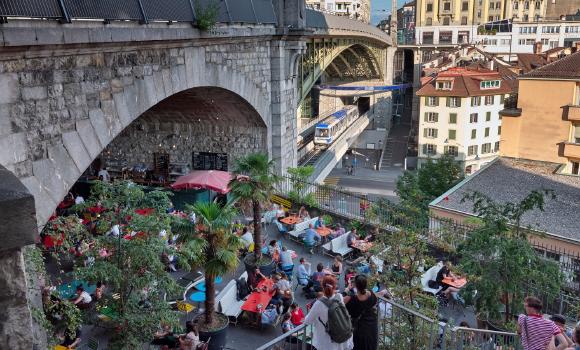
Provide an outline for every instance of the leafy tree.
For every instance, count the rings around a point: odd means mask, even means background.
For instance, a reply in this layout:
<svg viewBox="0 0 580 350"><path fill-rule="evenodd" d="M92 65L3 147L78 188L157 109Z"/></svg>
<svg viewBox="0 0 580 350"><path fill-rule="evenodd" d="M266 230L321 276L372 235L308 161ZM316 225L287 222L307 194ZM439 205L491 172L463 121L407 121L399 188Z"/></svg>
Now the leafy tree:
<svg viewBox="0 0 580 350"><path fill-rule="evenodd" d="M232 193L242 204L251 205L253 211L254 227L254 256L257 263L261 258L261 206L268 202L275 189L275 184L280 181L280 177L274 173L275 162L269 160L268 155L264 153L250 154L237 160L233 171L234 177L229 185Z"/></svg>
<svg viewBox="0 0 580 350"><path fill-rule="evenodd" d="M236 269L239 262L238 255L238 251L243 245L239 237L232 232L233 220L237 212L230 202L223 207L214 202L205 203L199 202L188 208L196 213L199 232L201 239L190 241L189 247L185 249L193 253L197 252L198 256L195 260L203 262L205 269L205 283L206 287L205 296L205 312L203 323L208 331L218 325L218 321L214 322L215 308L215 278L223 275Z"/></svg>
<svg viewBox="0 0 580 350"><path fill-rule="evenodd" d="M287 171L290 177L290 181L292 185L292 190L288 194L289 199L293 202L299 204L305 204L311 206L316 206L317 202L315 198L314 193L308 193L308 182L310 178L314 172L314 166L301 166L294 168L288 168Z"/></svg>
<svg viewBox="0 0 580 350"><path fill-rule="evenodd" d="M458 250L461 257L461 267L470 277L470 288L478 291L475 305L478 313L492 319L500 319L501 302L505 307L504 323L509 323L513 305L520 305L528 290L528 286L542 287L549 296L555 296L559 291L563 280L557 263L546 260L537 254L527 238L528 230L521 227L521 219L524 214L534 209L543 210L545 194L554 199L553 191L544 191L533 191L517 204L509 202L501 204L495 202L483 194L476 192L465 195L462 201L471 200L474 204L474 212L481 220L481 224L469 233L465 242L459 246Z"/></svg>

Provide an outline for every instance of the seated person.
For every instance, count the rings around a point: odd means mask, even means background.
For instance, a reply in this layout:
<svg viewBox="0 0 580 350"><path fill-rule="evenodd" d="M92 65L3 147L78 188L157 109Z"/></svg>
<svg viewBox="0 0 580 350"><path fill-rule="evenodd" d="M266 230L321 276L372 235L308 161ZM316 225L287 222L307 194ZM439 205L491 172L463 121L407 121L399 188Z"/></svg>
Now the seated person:
<svg viewBox="0 0 580 350"><path fill-rule="evenodd" d="M367 242L371 242L375 241L379 234L378 227L373 227L369 233L365 238L366 243Z"/></svg>
<svg viewBox="0 0 580 350"><path fill-rule="evenodd" d="M345 230L340 223L337 223L336 225L336 229L330 234L331 238L336 238L344 234L345 234Z"/></svg>
<svg viewBox="0 0 580 350"><path fill-rule="evenodd" d="M312 255L312 247L314 247L317 243L321 241L321 237L315 229L313 224L309 224L309 228L304 231L301 236L302 237L304 242L307 246L311 247L310 252Z"/></svg>
<svg viewBox="0 0 580 350"><path fill-rule="evenodd" d="M286 279L281 278L279 274L273 276L274 285L273 287L274 291L274 295L272 299L271 303L278 306L281 304L283 307L282 314L286 313L291 304L293 299L290 282Z"/></svg>
<svg viewBox="0 0 580 350"><path fill-rule="evenodd" d="M306 210L305 206L302 206L299 211L298 214L299 217L303 220L309 220L310 218L310 216L307 209Z"/></svg>
<svg viewBox="0 0 580 350"><path fill-rule="evenodd" d="M283 246L280 255L280 261L279 263L282 268L292 266L294 265L292 257L292 253L288 250L286 246Z"/></svg>
<svg viewBox="0 0 580 350"><path fill-rule="evenodd" d="M277 308L273 305L268 305L265 310L261 313L261 324L264 325L272 325L275 323L278 316Z"/></svg>
<svg viewBox="0 0 580 350"><path fill-rule="evenodd" d="M249 272L247 282L248 280L248 284L251 288L253 290L257 288L257 286L261 280L267 278L260 272L259 268L256 267L254 270Z"/></svg>
<svg viewBox="0 0 580 350"><path fill-rule="evenodd" d="M298 305L296 302L293 302L290 307L290 319L291 323L295 326L298 326L302 324L304 320L305 316L302 310Z"/></svg>
<svg viewBox="0 0 580 350"><path fill-rule="evenodd" d="M309 279L309 277L311 273L311 266L310 262L307 262L305 258L300 258L300 264L298 268L298 272L297 279L299 284L303 286L304 286L308 285Z"/></svg>
<svg viewBox="0 0 580 350"><path fill-rule="evenodd" d="M321 283L326 274L327 273L323 272L324 268L323 264L319 263L316 268L318 270L312 274L308 283L303 289L306 293L308 293L317 292L322 290Z"/></svg>
<svg viewBox="0 0 580 350"><path fill-rule="evenodd" d="M274 220L274 222L277 227L278 231L282 234L289 232L285 225L278 220Z"/></svg>
<svg viewBox="0 0 580 350"><path fill-rule="evenodd" d="M94 295L93 295L95 300L101 300L103 297L104 296L105 284L99 281L96 285L96 289Z"/></svg>
<svg viewBox="0 0 580 350"><path fill-rule="evenodd" d="M74 333L71 337L70 332L66 329L65 329L60 332L59 333L58 338L62 339L62 341L60 345L68 349L74 349L80 344L81 340L81 330L79 327Z"/></svg>
<svg viewBox="0 0 580 350"><path fill-rule="evenodd" d="M331 270L335 276L336 277L338 278L342 273L343 267L342 260L343 260L341 256L339 255L338 255L334 257L333 265L332 263L331 268Z"/></svg>
<svg viewBox="0 0 580 350"><path fill-rule="evenodd" d="M277 240L272 240L269 243L268 247L267 245L267 254L274 258L276 254L279 257L280 248L278 243Z"/></svg>
<svg viewBox="0 0 580 350"><path fill-rule="evenodd" d="M448 261L445 261L442 268L439 271L436 277L436 282L438 286L442 287L441 291L438 293L442 293L449 301L452 294L455 299L459 297L457 293L461 290L451 286L443 282L443 278L450 277L453 281L458 277L450 271L450 265Z"/></svg>
<svg viewBox="0 0 580 350"><path fill-rule="evenodd" d="M199 334L195 323L191 321L186 321L186 334L180 336L179 341L180 349L185 350L195 350L201 343L199 338Z"/></svg>
<svg viewBox="0 0 580 350"><path fill-rule="evenodd" d="M324 218L323 220L322 216L319 216L315 223L315 228L326 227L325 225Z"/></svg>
<svg viewBox="0 0 580 350"><path fill-rule="evenodd" d="M169 324L163 324L160 330L155 333L153 341L150 343L153 345L165 345L171 348L175 348L178 344L178 339L174 335Z"/></svg>
<svg viewBox="0 0 580 350"><path fill-rule="evenodd" d="M353 243L359 240L359 236L358 236L356 228L352 228L352 229L348 235L347 238L347 246L351 248L353 248Z"/></svg>
<svg viewBox="0 0 580 350"><path fill-rule="evenodd" d="M83 286L79 285L76 289L76 293L77 297L73 301L74 304L81 309L83 309L88 308L91 302L92 302L92 298L90 294L84 290Z"/></svg>

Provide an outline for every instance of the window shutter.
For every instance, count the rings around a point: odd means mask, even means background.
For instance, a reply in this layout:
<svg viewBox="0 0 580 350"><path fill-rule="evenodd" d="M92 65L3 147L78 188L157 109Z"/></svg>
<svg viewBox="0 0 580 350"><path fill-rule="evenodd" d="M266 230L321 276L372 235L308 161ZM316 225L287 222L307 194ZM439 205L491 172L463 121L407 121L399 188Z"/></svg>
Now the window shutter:
<svg viewBox="0 0 580 350"><path fill-rule="evenodd" d="M429 97L425 96L427 97L424 98L425 100L424 104L427 106L429 105Z"/></svg>
<svg viewBox="0 0 580 350"><path fill-rule="evenodd" d="M434 121L437 122L438 122L438 113L434 113Z"/></svg>
<svg viewBox="0 0 580 350"><path fill-rule="evenodd" d="M457 115L456 113L452 113L451 112L450 117L449 123L451 124L455 124L457 121Z"/></svg>
<svg viewBox="0 0 580 350"><path fill-rule="evenodd" d="M427 146L425 143L423 146L423 154L427 154Z"/></svg>
<svg viewBox="0 0 580 350"><path fill-rule="evenodd" d="M444 146L444 154L448 154L449 153L448 150L449 149L448 146Z"/></svg>
<svg viewBox="0 0 580 350"><path fill-rule="evenodd" d="M493 105L495 102L495 96L493 95L491 96L490 97L490 101L491 103L489 104Z"/></svg>
<svg viewBox="0 0 580 350"><path fill-rule="evenodd" d="M450 107L450 101L451 97L447 97L446 100L446 106L449 107Z"/></svg>
<svg viewBox="0 0 580 350"><path fill-rule="evenodd" d="M435 97L435 101L434 105L437 106L439 106L439 97Z"/></svg>
<svg viewBox="0 0 580 350"><path fill-rule="evenodd" d="M426 128L425 127L424 132L423 134L425 134L422 136L427 137L428 133L428 129Z"/></svg>
<svg viewBox="0 0 580 350"><path fill-rule="evenodd" d="M437 145L433 145L433 150L432 154L435 155L437 154Z"/></svg>
<svg viewBox="0 0 580 350"><path fill-rule="evenodd" d="M425 112L424 115L424 121L427 122L428 122L428 112Z"/></svg>
<svg viewBox="0 0 580 350"><path fill-rule="evenodd" d="M438 134L438 130L436 129L432 130L434 131L433 136L435 138L437 138Z"/></svg>
<svg viewBox="0 0 580 350"><path fill-rule="evenodd" d="M457 107L461 107L461 98L457 97L456 99L457 105Z"/></svg>

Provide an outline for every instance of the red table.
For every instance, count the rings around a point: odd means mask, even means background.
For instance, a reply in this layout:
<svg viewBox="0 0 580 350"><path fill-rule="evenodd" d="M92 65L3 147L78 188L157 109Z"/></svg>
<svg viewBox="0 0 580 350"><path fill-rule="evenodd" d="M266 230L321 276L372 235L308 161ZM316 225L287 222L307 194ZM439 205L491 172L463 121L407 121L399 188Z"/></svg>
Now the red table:
<svg viewBox="0 0 580 350"><path fill-rule="evenodd" d="M362 252L366 252L372 248L373 244L372 242L367 242L363 240L358 240L354 242L353 242L352 246Z"/></svg>
<svg viewBox="0 0 580 350"><path fill-rule="evenodd" d="M296 216L290 216L280 219L280 223L281 222L287 225L294 225L303 221L300 217Z"/></svg>
<svg viewBox="0 0 580 350"><path fill-rule="evenodd" d="M331 234L332 230L330 228L324 227L320 227L316 229L317 233L322 237L325 237Z"/></svg>
<svg viewBox="0 0 580 350"><path fill-rule="evenodd" d="M447 277L445 277L441 282L456 288L460 288L464 287L467 283L467 279L465 278L459 278L455 279Z"/></svg>
<svg viewBox="0 0 580 350"><path fill-rule="evenodd" d="M268 279L261 280L256 288L260 291L256 292L256 291L252 292L242 306L241 309L245 311L256 313L262 313L266 308L273 296L271 290L273 286L273 280L268 278ZM258 311L257 306L259 304L263 305L260 311ZM267 286L267 292L262 291L263 286Z"/></svg>

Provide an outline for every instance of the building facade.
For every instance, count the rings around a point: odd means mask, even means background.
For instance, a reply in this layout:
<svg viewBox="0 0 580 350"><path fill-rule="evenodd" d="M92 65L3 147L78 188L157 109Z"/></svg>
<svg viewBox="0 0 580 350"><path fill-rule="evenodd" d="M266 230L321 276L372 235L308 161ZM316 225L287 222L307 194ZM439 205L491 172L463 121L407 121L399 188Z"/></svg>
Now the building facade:
<svg viewBox="0 0 580 350"><path fill-rule="evenodd" d="M519 89L517 99L500 112L504 117L504 132L501 137L501 152L502 156L561 164L560 172L565 174L580 175L580 52L525 74L519 80Z"/></svg>
<svg viewBox="0 0 580 350"><path fill-rule="evenodd" d="M353 19L359 20L365 23L370 23L370 0L306 0L307 5L313 8L341 16L347 16Z"/></svg>
<svg viewBox="0 0 580 350"><path fill-rule="evenodd" d="M499 112L503 107L505 95L511 92L509 85L505 83L497 72L482 69L474 70L463 68L452 68L441 73L418 90L417 94L420 98L419 147L418 166L420 167L429 159L435 159L444 154L449 154L462 163L466 174L470 174L476 171L499 155L501 127L502 122Z"/></svg>

